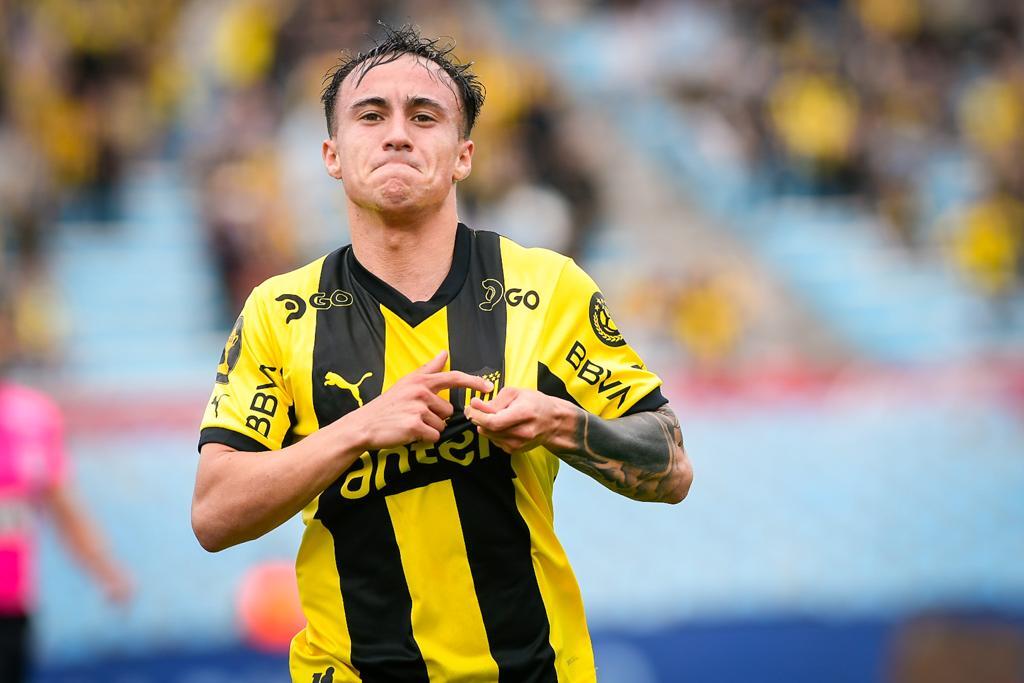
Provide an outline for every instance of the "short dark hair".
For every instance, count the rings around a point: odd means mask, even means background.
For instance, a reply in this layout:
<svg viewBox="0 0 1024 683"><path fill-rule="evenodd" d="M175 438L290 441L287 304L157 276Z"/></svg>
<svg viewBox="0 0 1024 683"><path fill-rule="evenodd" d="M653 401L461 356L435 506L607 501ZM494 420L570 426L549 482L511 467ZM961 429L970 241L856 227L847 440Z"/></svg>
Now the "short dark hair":
<svg viewBox="0 0 1024 683"><path fill-rule="evenodd" d="M383 39L376 41L373 48L355 55L345 52L338 64L324 78L326 85L321 96L329 134L332 138L336 133L335 108L337 97L343 81L350 73L359 68L357 85L373 67L392 62L406 54L414 55L435 63L449 76L455 85L456 97L463 111L464 124L463 137L468 138L477 119L485 98L485 91L478 78L471 70L473 62L461 63L452 55L455 45L453 40L443 44L437 39L428 39L421 36L417 28L408 24L395 29L381 22L384 32Z"/></svg>

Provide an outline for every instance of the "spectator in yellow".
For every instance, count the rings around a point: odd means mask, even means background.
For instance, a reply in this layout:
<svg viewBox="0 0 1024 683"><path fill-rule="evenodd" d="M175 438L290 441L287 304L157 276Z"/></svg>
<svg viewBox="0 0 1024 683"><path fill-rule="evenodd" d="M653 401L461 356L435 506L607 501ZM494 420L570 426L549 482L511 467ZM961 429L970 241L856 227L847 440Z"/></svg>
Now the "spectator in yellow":
<svg viewBox="0 0 1024 683"><path fill-rule="evenodd" d="M853 94L834 77L823 73L797 73L785 74L772 90L769 99L771 121L781 141L791 155L816 162L842 162L848 158L853 143L858 117L857 104Z"/></svg>
<svg viewBox="0 0 1024 683"><path fill-rule="evenodd" d="M1024 206L1017 200L1007 196L994 196L981 201L968 209L959 223L957 232L954 236L953 255L956 263L976 288L986 295L995 298L1009 294L1019 283L1017 267L1022 255L1022 239L1024 235Z"/></svg>
<svg viewBox="0 0 1024 683"><path fill-rule="evenodd" d="M705 367L717 365L733 352L738 343L742 325L740 312L735 299L721 276L707 275L697 275L685 286L676 299L673 319L675 336L683 343L696 365Z"/></svg>

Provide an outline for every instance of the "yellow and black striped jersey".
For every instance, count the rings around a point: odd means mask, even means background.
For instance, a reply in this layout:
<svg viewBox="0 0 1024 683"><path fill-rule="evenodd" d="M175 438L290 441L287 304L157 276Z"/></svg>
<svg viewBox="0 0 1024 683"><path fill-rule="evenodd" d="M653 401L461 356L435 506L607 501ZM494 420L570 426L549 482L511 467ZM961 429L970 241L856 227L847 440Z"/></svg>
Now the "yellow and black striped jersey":
<svg viewBox="0 0 1024 683"><path fill-rule="evenodd" d="M292 641L290 663L293 681L593 681L596 671L579 588L553 528L552 487L560 461L543 447L510 456L479 435L463 414L467 390L455 389L441 393L457 407L437 445L401 445L366 453L302 511L305 529L295 565L307 625ZM451 271L430 301L412 302L364 268L347 246L295 271L269 279L251 293L222 353L213 394L202 422L200 445L215 441L252 454L279 449L361 407L444 349L449 349L449 368L489 377L496 385L535 389L570 400L598 416L613 417L662 406L661 380L647 369L616 328L597 285L570 259L544 249L527 249L501 236L458 225Z"/></svg>

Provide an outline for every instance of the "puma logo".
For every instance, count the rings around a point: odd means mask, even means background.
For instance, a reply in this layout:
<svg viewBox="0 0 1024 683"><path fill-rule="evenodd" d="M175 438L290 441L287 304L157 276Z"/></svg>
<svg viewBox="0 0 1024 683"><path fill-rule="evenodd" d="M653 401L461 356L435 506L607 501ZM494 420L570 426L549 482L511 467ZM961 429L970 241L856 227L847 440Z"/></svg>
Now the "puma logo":
<svg viewBox="0 0 1024 683"><path fill-rule="evenodd" d="M336 373L332 372L326 372L324 385L336 387L350 391L355 399L359 407L363 407L363 402L360 395L359 387L366 379L373 376L372 372L365 373L356 384L352 384Z"/></svg>
<svg viewBox="0 0 1024 683"><path fill-rule="evenodd" d="M218 394L212 399L210 403L214 408L215 413L215 417L219 417L219 408L221 400L225 397L231 395L224 393L226 394Z"/></svg>

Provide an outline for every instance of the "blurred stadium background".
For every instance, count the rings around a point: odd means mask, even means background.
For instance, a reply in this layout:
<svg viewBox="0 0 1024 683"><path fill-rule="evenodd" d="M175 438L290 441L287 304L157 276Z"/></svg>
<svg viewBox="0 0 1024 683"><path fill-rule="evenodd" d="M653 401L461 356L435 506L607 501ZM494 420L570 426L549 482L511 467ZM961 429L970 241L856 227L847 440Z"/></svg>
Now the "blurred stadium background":
<svg viewBox="0 0 1024 683"><path fill-rule="evenodd" d="M566 467L558 479L556 520L582 586L602 682L1024 681L1024 5L1016 0L588 0L459 2L379 0L10 0L0 4L0 174L1 268L16 285L21 381L51 392L65 410L74 481L138 583L137 601L126 611L107 606L44 531L36 681L202 683L285 680L284 655L252 648L237 615L240 583L251 567L293 558L301 528L297 520L256 542L210 556L200 549L188 525L197 428L226 332L253 284L347 242L342 189L321 170L320 80L341 47L362 48L379 19L457 38L459 56L473 59L489 93L478 129L474 174L459 190L464 221L576 256L601 283L625 334L666 381L697 473L689 499L679 507L646 506L617 498Z"/></svg>

